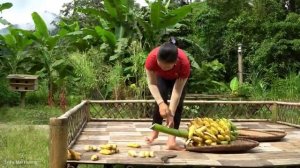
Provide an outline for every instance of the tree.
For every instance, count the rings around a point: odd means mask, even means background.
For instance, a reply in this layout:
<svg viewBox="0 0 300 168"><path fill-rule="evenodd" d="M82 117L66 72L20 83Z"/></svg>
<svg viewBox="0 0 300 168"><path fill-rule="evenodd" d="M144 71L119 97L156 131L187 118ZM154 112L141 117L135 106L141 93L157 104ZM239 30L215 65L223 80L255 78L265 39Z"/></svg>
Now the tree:
<svg viewBox="0 0 300 168"><path fill-rule="evenodd" d="M32 39L34 40L34 47L36 50L37 56L33 58L34 66L30 69L33 71L40 71L45 72L46 77L48 81L48 105L51 106L54 104L53 97L53 93L54 75L56 74L59 79L61 84L64 84L63 79L72 74L72 67L65 61L64 56L57 57L54 53L55 48L60 40L63 36L57 35L51 36L47 27L44 21L37 12L32 13L32 18L34 22L35 26L35 30L33 33ZM64 94L65 90L65 85L61 85L61 90ZM61 100L63 103L65 98L62 94Z"/></svg>

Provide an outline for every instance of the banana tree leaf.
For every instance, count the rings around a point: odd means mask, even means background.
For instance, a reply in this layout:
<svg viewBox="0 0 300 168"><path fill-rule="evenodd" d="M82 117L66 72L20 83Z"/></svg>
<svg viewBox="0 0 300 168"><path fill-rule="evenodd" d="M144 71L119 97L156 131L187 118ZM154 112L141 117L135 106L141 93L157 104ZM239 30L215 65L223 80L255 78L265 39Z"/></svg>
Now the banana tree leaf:
<svg viewBox="0 0 300 168"><path fill-rule="evenodd" d="M116 18L112 17L109 13L101 9L101 10L94 9L92 8L88 8L84 9L82 8L78 8L77 11L88 15L92 15L98 17L99 19L103 19L105 20L114 26L117 21Z"/></svg>
<svg viewBox="0 0 300 168"><path fill-rule="evenodd" d="M95 29L97 33L102 39L104 42L108 43L111 47L115 47L116 43L116 38L114 34L113 33L103 29L101 27L97 26L96 25Z"/></svg>
<svg viewBox="0 0 300 168"><path fill-rule="evenodd" d="M161 14L162 6L160 1L157 2L155 2L151 4L151 8L150 19L152 25L154 29L156 29L162 26L160 26L161 20Z"/></svg>
<svg viewBox="0 0 300 168"><path fill-rule="evenodd" d="M37 37L40 38L48 38L49 36L49 34L47 26L45 22L42 18L37 12L33 12L32 14L32 18L34 22L35 26L35 30L37 34Z"/></svg>
<svg viewBox="0 0 300 168"><path fill-rule="evenodd" d="M7 3L0 4L0 12L4 11L3 10L11 8L13 5L12 3L6 2Z"/></svg>
<svg viewBox="0 0 300 168"><path fill-rule="evenodd" d="M8 34L4 36L3 37L5 42L8 46L12 47L16 47L16 42L17 44L15 37L13 35L9 34Z"/></svg>
<svg viewBox="0 0 300 168"><path fill-rule="evenodd" d="M107 12L113 17L116 18L117 16L117 12L116 5L115 5L113 0L104 0L104 7Z"/></svg>
<svg viewBox="0 0 300 168"><path fill-rule="evenodd" d="M160 24L160 27L158 28L166 28L173 25L177 23L181 20L186 17L187 14L191 12L192 8L192 4L190 5L186 5L179 8L173 10L169 12L169 14L163 18L162 23L164 24Z"/></svg>
<svg viewBox="0 0 300 168"><path fill-rule="evenodd" d="M49 37L46 42L47 46L49 50L53 49L56 45L61 36L57 35L55 36L49 36Z"/></svg>

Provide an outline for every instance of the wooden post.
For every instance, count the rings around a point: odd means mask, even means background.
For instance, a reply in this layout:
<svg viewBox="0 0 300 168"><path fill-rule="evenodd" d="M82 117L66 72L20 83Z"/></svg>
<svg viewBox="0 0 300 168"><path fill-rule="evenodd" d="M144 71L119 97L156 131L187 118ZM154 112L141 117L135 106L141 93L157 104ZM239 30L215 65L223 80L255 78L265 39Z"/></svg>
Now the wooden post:
<svg viewBox="0 0 300 168"><path fill-rule="evenodd" d="M87 121L90 121L91 120L90 111L90 103L91 102L87 101L85 103L85 112L87 116Z"/></svg>
<svg viewBox="0 0 300 168"><path fill-rule="evenodd" d="M25 98L26 92L22 91L19 93L21 94L20 99L20 107L23 107L21 108L25 107Z"/></svg>
<svg viewBox="0 0 300 168"><path fill-rule="evenodd" d="M50 168L64 168L66 167L67 155L67 140L68 136L67 123L67 118L61 118L63 119L55 118L50 118L50 150L49 148L50 154Z"/></svg>
<svg viewBox="0 0 300 168"><path fill-rule="evenodd" d="M243 67L242 52L242 45L240 42L238 45L238 70L239 84L242 85L243 83Z"/></svg>
<svg viewBox="0 0 300 168"><path fill-rule="evenodd" d="M272 122L277 122L278 118L278 107L276 106L278 106L276 102L271 106L272 118Z"/></svg>

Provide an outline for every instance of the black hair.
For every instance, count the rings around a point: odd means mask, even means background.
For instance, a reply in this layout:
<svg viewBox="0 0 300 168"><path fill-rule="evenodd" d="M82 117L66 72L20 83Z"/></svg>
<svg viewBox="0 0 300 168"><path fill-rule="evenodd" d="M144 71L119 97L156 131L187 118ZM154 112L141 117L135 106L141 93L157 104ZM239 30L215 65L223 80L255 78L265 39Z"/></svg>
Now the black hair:
<svg viewBox="0 0 300 168"><path fill-rule="evenodd" d="M174 43L173 42L175 41L170 41L172 42L166 42L161 45L159 49L158 56L158 60L166 63L173 63L177 61L178 53L178 49Z"/></svg>

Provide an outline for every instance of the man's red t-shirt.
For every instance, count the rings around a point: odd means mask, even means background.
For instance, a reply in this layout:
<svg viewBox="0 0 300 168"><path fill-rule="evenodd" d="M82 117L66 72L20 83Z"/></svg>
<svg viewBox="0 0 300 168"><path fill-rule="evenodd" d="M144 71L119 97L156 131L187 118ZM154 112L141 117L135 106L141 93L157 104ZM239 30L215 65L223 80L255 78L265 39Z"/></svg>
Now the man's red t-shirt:
<svg viewBox="0 0 300 168"><path fill-rule="evenodd" d="M172 80L180 78L188 78L190 74L190 63L188 58L184 51L178 48L178 58L176 63L172 69L167 71L162 70L159 66L157 62L157 58L159 49L159 47L157 47L150 52L146 60L145 65L146 69L152 71L153 71L157 74L156 75L168 80Z"/></svg>

